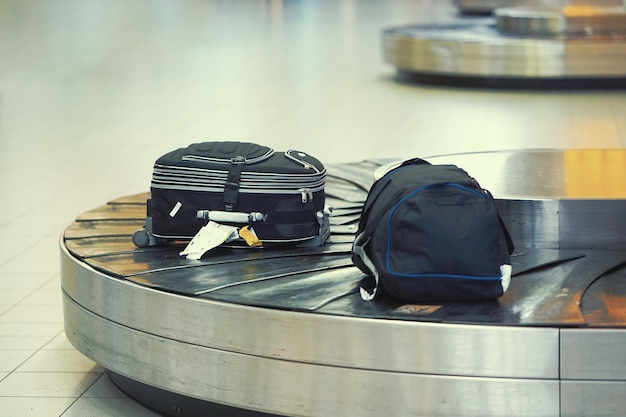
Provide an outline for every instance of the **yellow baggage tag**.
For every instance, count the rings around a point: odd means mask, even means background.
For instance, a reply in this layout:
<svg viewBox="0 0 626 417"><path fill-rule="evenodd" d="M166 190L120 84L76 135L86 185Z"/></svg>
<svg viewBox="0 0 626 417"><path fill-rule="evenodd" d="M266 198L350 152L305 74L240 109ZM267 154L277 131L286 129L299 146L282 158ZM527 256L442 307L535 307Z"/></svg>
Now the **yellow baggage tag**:
<svg viewBox="0 0 626 417"><path fill-rule="evenodd" d="M239 230L239 236L245 240L247 244L251 247L255 247L262 246L262 243L258 238L253 229L246 225Z"/></svg>

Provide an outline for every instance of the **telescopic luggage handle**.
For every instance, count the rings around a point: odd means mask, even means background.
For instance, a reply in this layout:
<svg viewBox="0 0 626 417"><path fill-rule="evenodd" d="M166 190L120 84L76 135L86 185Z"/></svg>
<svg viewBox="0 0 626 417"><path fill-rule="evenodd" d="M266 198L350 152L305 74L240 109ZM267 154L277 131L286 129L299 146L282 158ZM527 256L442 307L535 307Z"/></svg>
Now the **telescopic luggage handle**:
<svg viewBox="0 0 626 417"><path fill-rule="evenodd" d="M246 223L259 221L263 221L266 217L263 213L257 212L246 213L242 212L216 211L217 210L198 210L196 217L199 219L203 219L220 223Z"/></svg>

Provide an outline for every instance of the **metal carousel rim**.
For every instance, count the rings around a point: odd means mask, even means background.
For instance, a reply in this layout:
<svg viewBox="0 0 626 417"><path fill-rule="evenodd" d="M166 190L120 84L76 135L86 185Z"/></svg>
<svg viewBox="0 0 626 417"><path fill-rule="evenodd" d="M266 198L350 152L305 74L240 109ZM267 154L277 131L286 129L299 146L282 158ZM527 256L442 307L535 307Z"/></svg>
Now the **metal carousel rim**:
<svg viewBox="0 0 626 417"><path fill-rule="evenodd" d="M149 288L102 273L76 260L61 242L64 296L96 315L114 323L153 335L187 344L267 358L351 368L446 375L494 377L555 378L558 374L554 364L558 353L556 342L559 329L545 326L504 326L438 323L320 314L259 307L188 297ZM459 346L463 346L469 356L463 366L441 363L450 352L440 349L441 339L449 338L452 331ZM392 339L404 352L398 351L392 356L380 355L386 348L376 344ZM484 344L510 344L511 350L498 358ZM411 351L416 344L429 353L427 357L411 355ZM311 348L310 340L326 340L325 344ZM373 334L378 336L374 345L369 346L361 341L371 339ZM516 362L510 360L511 356L526 357L528 361ZM534 340L532 349L525 348L521 341ZM201 323L197 323L197 317L206 317ZM104 299L97 294L109 294ZM256 335L254 329L263 329Z"/></svg>

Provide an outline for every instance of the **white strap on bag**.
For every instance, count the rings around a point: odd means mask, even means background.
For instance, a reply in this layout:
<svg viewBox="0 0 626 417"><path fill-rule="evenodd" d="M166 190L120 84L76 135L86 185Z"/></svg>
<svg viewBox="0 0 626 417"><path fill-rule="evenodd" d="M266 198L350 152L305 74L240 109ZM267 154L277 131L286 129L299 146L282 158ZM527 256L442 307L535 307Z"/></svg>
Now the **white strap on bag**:
<svg viewBox="0 0 626 417"><path fill-rule="evenodd" d="M512 269L511 265L505 264L504 264L500 266L501 275L502 273L501 283L503 290L504 294L507 290L510 284L512 273Z"/></svg>
<svg viewBox="0 0 626 417"><path fill-rule="evenodd" d="M371 271L375 281L375 285L371 293L365 289L361 285L360 290L361 298L366 301L370 301L374 299L377 293L379 285L379 274L376 268L368 256L364 249L365 245L369 242L371 237L369 238L363 243L360 242L364 234L360 234L362 235L357 236L354 242L352 250L355 254L359 256L367 268Z"/></svg>

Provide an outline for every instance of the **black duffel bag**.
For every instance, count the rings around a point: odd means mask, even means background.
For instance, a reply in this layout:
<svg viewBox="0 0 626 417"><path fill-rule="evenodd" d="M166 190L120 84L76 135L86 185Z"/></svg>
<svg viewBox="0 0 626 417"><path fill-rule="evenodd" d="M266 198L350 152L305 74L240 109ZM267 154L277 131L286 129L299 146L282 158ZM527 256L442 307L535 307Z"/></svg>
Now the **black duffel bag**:
<svg viewBox="0 0 626 417"><path fill-rule="evenodd" d="M372 185L362 211L359 226L352 250L352 259L355 265L368 275L361 283L361 295L364 300L370 300L383 293L411 302L474 301L495 299L503 295L509 285L511 273L510 260L513 244L499 215L493 197L462 169L452 165L432 165L422 159L414 159L405 162L388 172Z"/></svg>

